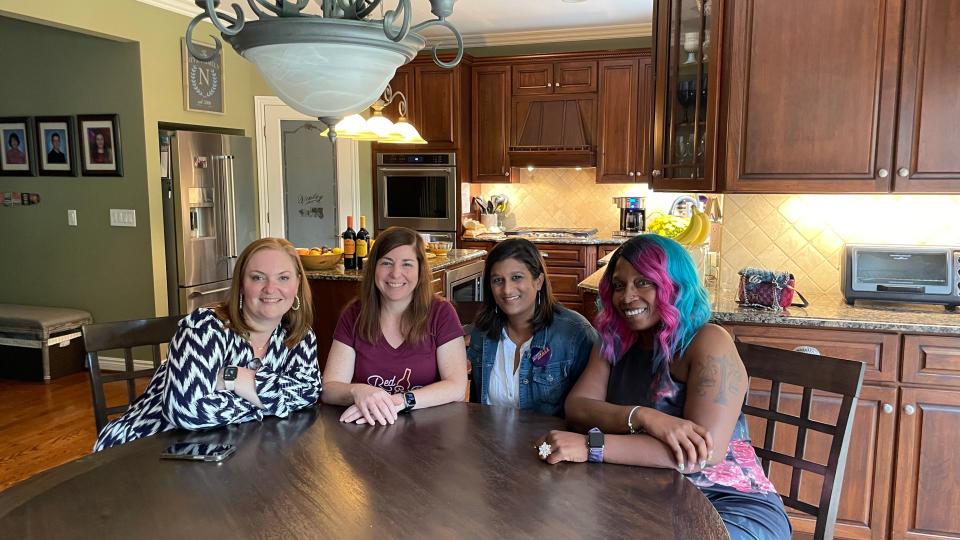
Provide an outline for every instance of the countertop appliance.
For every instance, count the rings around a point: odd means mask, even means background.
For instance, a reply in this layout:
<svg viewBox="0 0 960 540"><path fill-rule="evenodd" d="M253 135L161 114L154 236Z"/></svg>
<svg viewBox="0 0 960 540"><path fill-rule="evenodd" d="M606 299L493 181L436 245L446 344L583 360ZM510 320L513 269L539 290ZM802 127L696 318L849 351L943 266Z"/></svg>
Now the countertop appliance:
<svg viewBox="0 0 960 540"><path fill-rule="evenodd" d="M642 197L614 197L613 201L617 206L620 212L619 230L613 233L616 236L635 236L641 234L645 229L645 199Z"/></svg>
<svg viewBox="0 0 960 540"><path fill-rule="evenodd" d="M918 246L846 244L843 249L841 261L841 290L846 302L851 305L857 299L901 302L942 304L951 310L960 305L960 246Z"/></svg>
<svg viewBox="0 0 960 540"><path fill-rule="evenodd" d="M256 219L256 188L253 170L252 139L245 137L183 131L160 131L161 157L166 175L162 178L164 227L169 309L170 314L186 314L199 307L227 299L236 259L245 247L258 238Z"/></svg>
<svg viewBox="0 0 960 540"><path fill-rule="evenodd" d="M451 233L456 236L460 213L457 204L459 189L456 170L456 157L454 153L376 153L377 218L375 227L378 232L392 226L403 226L425 233Z"/></svg>

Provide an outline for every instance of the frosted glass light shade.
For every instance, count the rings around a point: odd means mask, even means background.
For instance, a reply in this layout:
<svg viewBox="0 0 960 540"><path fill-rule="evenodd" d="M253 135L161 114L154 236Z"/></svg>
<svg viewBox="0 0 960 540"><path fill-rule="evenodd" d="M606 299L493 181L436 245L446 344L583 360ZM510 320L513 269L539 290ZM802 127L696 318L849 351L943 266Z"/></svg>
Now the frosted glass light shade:
<svg viewBox="0 0 960 540"><path fill-rule="evenodd" d="M387 50L355 45L312 43L266 45L249 49L244 54L257 68L283 101L301 113L318 118L340 118L363 111L379 98L398 67L407 62L403 55Z"/></svg>
<svg viewBox="0 0 960 540"><path fill-rule="evenodd" d="M409 124L403 117L394 126L394 130L393 135L400 140L396 141L405 144L427 144L427 141L422 138L422 137L413 125Z"/></svg>

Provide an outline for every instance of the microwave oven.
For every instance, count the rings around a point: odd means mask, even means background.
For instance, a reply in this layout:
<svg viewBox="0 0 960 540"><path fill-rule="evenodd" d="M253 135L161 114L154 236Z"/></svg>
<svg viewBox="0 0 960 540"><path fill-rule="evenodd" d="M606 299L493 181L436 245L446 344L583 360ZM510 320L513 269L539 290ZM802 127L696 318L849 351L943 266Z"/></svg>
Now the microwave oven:
<svg viewBox="0 0 960 540"><path fill-rule="evenodd" d="M846 244L841 259L841 289L846 303L853 304L857 299L882 301L941 304L953 310L960 304L960 246L919 246Z"/></svg>

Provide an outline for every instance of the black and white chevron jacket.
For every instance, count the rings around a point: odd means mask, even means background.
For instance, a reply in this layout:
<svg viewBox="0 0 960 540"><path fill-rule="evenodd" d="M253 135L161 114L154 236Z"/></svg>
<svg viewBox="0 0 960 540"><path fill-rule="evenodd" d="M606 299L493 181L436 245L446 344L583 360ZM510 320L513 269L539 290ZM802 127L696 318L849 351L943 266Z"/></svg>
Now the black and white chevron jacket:
<svg viewBox="0 0 960 540"><path fill-rule="evenodd" d="M198 430L262 419L264 415L287 416L292 412L316 403L321 392L321 379L317 361L316 338L312 330L290 350L283 343L286 332L280 325L272 334L260 368L255 375L257 394L264 408L260 409L232 392L216 390L217 375L223 367L229 365L244 367L253 359L253 351L248 341L224 326L211 309L200 308L183 319L170 345L166 361L160 365L143 394L137 398L125 414L107 424L99 435L94 448L95 452L140 438L176 428Z"/></svg>

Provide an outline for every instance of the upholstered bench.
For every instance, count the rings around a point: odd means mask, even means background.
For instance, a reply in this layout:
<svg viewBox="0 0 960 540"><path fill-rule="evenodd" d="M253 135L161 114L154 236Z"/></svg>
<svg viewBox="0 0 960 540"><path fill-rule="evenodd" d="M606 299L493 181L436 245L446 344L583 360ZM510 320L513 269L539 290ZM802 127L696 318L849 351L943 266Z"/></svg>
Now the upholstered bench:
<svg viewBox="0 0 960 540"><path fill-rule="evenodd" d="M84 365L84 349L80 326L93 322L90 312L77 309L6 304L0 304L0 377L48 382L54 378L82 370Z"/></svg>

